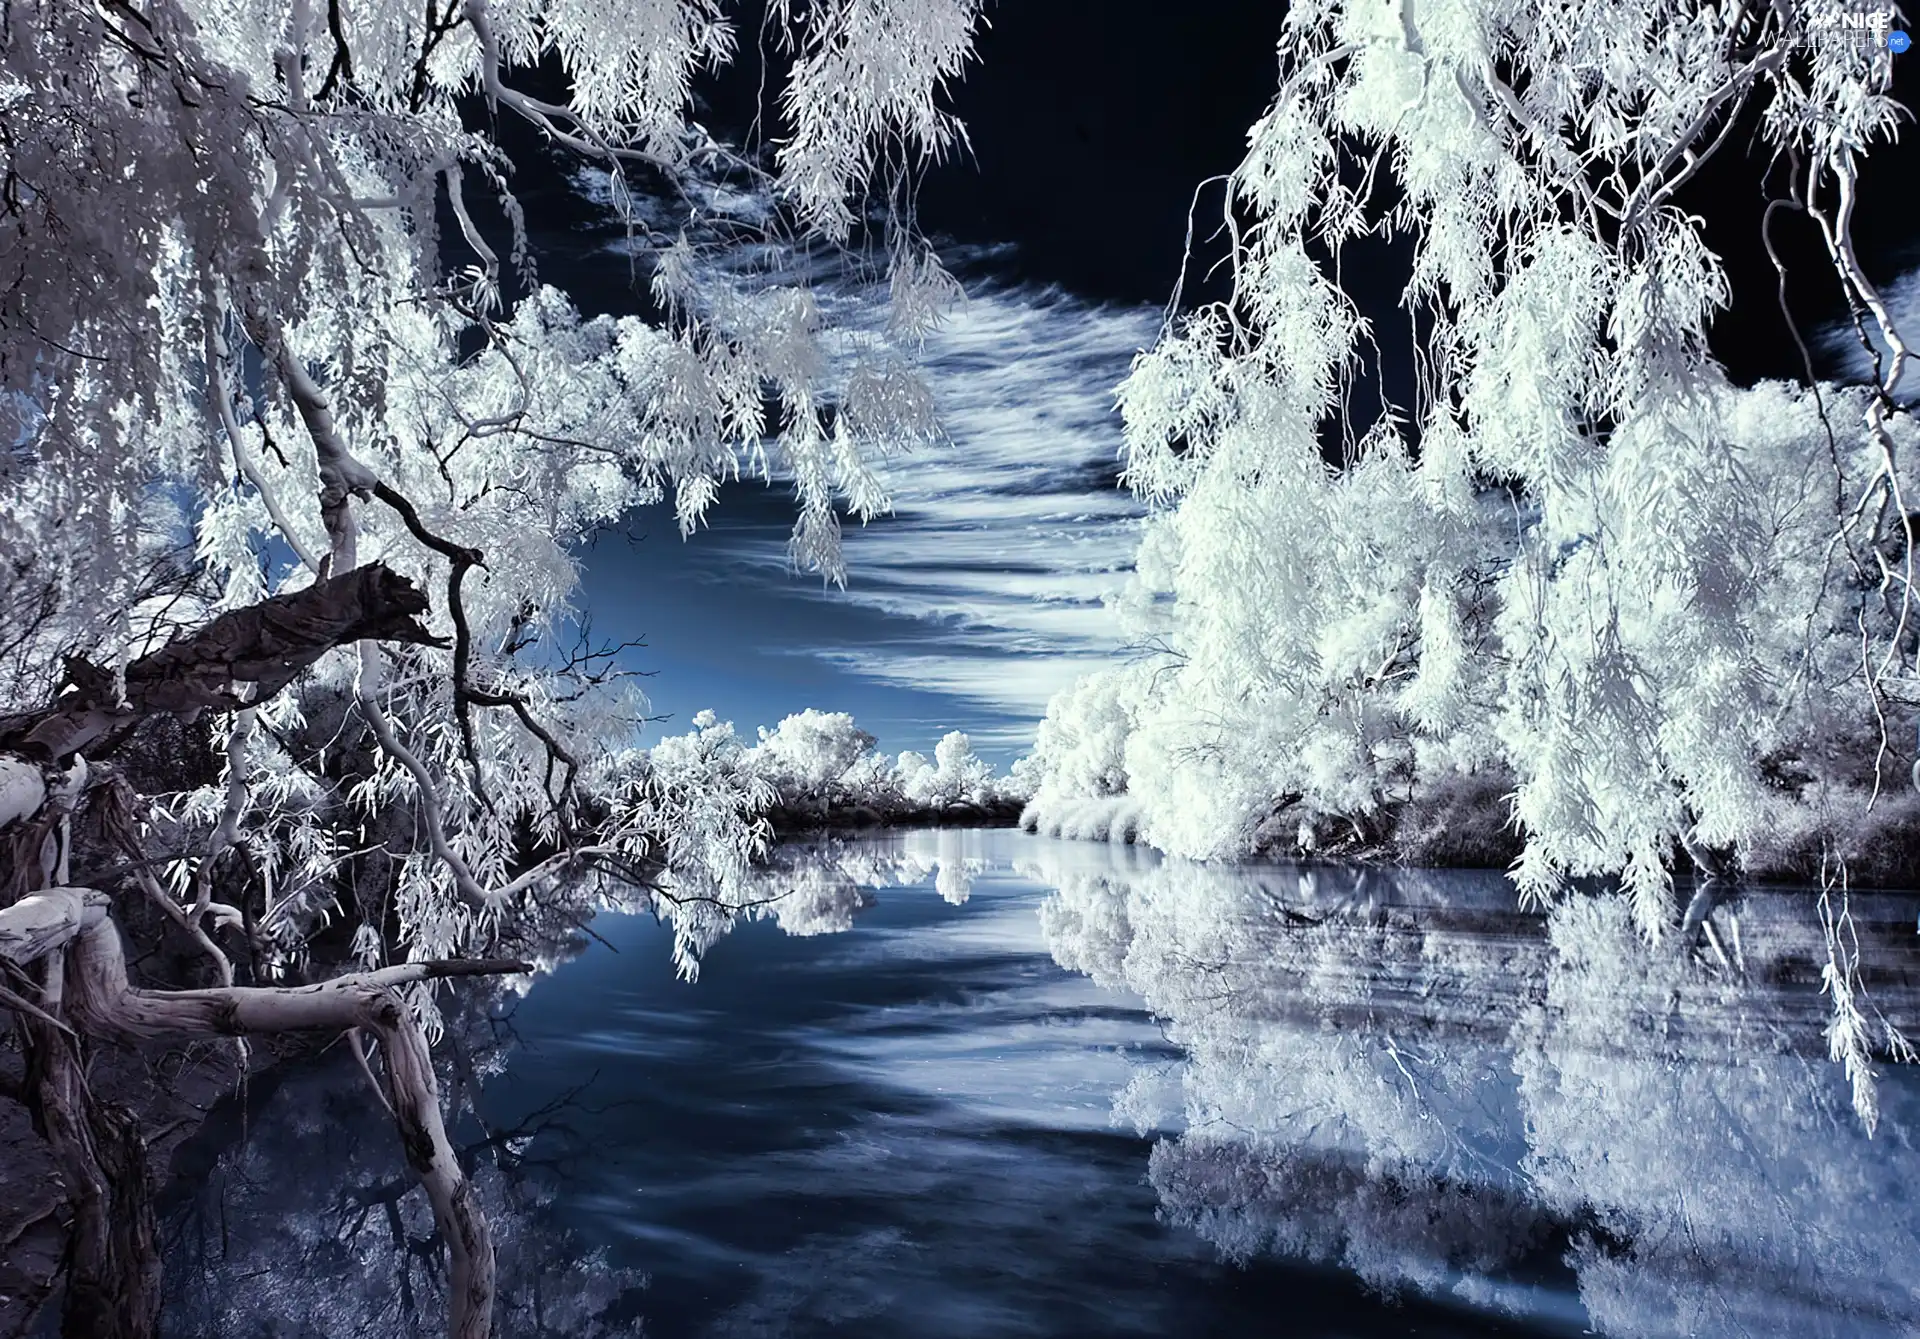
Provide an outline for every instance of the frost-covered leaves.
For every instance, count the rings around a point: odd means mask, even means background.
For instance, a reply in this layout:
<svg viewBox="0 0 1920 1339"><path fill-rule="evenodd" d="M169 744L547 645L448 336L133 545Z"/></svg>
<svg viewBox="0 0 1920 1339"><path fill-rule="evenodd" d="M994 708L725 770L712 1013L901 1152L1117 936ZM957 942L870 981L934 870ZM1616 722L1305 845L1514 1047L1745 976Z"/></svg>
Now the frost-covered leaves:
<svg viewBox="0 0 1920 1339"><path fill-rule="evenodd" d="M659 824L687 823L673 858L723 886L746 847L722 818L742 796L645 791L631 745L642 710L611 656L576 642L578 544L635 506L670 499L682 531L695 530L725 481L748 474L793 485L797 563L838 579L840 513L868 519L888 505L873 458L932 436L930 399L909 368L910 346L955 292L903 215L875 233L893 256L894 330L855 342L834 336L809 286L713 261L738 232L666 249L653 277L667 320L583 319L564 293L538 286L496 121L517 116L608 173L620 198L623 164L649 159L715 212L723 191L698 177L722 161L755 181L757 221L775 231L776 202L842 236L865 202L840 198L890 181L901 146L936 152L958 133L935 101L972 39L974 4L934 0L818 5L777 16L797 59L781 105L794 124L792 189L727 156L690 117L695 79L731 57L735 35L718 0L467 0L438 6L159 0L136 11L29 2L0 29L0 267L17 278L0 301L0 574L15 635L0 640L5 697L42 698L70 649L112 667L197 620L309 582L318 569L381 560L431 594L433 629L449 646L327 656L294 701L260 704L274 728L244 741L242 845L260 872L268 936L296 955L302 936L335 914L396 915L406 943L363 947L439 957L494 928L470 893L511 884L531 857L589 840L636 859ZM164 806L177 851L204 840L228 794L224 786ZM568 92L552 104L516 87L537 65L562 69ZM434 814L468 879L426 848ZM514 266L525 298L505 311L503 264ZM389 719L392 748L364 733L374 714ZM343 908L347 883L385 890Z"/></svg>
<svg viewBox="0 0 1920 1339"><path fill-rule="evenodd" d="M785 718L772 730L761 727L755 755L762 772L783 796L799 800L848 801L873 788L868 776L876 737L858 729L851 715L810 709Z"/></svg>
<svg viewBox="0 0 1920 1339"><path fill-rule="evenodd" d="M661 843L652 853L664 866L655 906L675 927L675 967L688 979L697 975L700 954L724 934L753 901L752 865L767 853L772 832L761 814L776 798L774 787L751 766L730 722L719 722L710 710L696 715L693 732L657 743L630 781L632 803L645 818L642 826L661 834Z"/></svg>
<svg viewBox="0 0 1920 1339"><path fill-rule="evenodd" d="M1516 872L1524 893L1550 897L1569 875L1621 875L1647 934L1668 922L1668 867L1678 838L1742 849L1815 777L1869 793L1881 713L1905 723L1913 695L1895 635L1904 603L1897 499L1911 492L1912 423L1857 395L1729 386L1706 352L1706 325L1729 299L1722 265L1672 195L1695 169L1750 100L1763 106L1763 151L1812 151L1830 178L1851 179L1857 154L1891 128L1886 59L1842 38L1810 40L1798 9L1701 9L1664 0L1563 0L1543 8L1483 0L1377 5L1326 0L1289 9L1278 93L1229 181L1231 299L1180 314L1120 387L1128 484L1167 511L1152 523L1126 607L1151 655L1139 670L1101 676L1055 702L1037 748L1035 823L1050 830L1129 830L1183 855L1220 856L1304 840L1333 816L1367 843L1366 825L1471 770L1512 777L1527 847ZM1361 420L1373 392L1354 393L1374 332L1340 284L1343 247L1368 234L1411 242L1403 293L1416 336L1417 404Z"/></svg>
<svg viewBox="0 0 1920 1339"><path fill-rule="evenodd" d="M943 86L959 74L970 52L981 0L775 0L769 15L795 50L796 61L781 104L793 131L778 152L783 182L805 221L830 236L844 238L858 219L848 200L863 193L874 159L871 146L878 139L900 160L936 158L962 139L961 125L937 104Z"/></svg>
<svg viewBox="0 0 1920 1339"><path fill-rule="evenodd" d="M602 136L613 143L636 143L665 159L677 158L685 131L684 118L691 101L693 76L704 68L718 67L732 56L735 38L716 0L552 0L520 21L527 29L537 25L545 44L558 55L571 76L569 107Z"/></svg>

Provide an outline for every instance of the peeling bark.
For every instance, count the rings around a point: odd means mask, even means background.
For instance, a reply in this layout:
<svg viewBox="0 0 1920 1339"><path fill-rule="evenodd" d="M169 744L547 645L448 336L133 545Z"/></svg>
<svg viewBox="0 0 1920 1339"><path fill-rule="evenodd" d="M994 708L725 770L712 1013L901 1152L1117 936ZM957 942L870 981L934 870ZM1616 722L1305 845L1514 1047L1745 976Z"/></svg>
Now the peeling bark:
<svg viewBox="0 0 1920 1339"><path fill-rule="evenodd" d="M152 1178L145 1140L134 1115L122 1106L97 1100L89 1088L79 1038L31 1017L27 1024L33 1044L26 1086L27 1104L37 1130L48 1142L65 1187L72 1216L65 1263L66 1297L61 1330L62 1339L151 1339L158 1331L161 1297Z"/></svg>

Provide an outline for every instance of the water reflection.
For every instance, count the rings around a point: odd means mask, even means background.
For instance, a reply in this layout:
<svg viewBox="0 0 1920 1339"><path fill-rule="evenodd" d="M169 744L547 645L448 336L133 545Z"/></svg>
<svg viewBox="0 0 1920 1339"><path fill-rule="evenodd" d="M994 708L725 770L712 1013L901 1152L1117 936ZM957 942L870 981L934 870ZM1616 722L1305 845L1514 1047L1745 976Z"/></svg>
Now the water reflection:
<svg viewBox="0 0 1920 1339"><path fill-rule="evenodd" d="M186 1146L174 1165L176 1183L162 1202L166 1297L164 1335L243 1336L279 1339L445 1335L445 1268L431 1212L404 1162L364 1077L340 1047L317 1062L284 1068L223 1108ZM633 1335L647 1281L643 1272L610 1265L605 1251L586 1248L554 1213L554 1184L546 1149L577 1141L578 1094L568 1094L508 1126L484 1125L485 1101L470 1104L454 1140L494 1233L499 1272L495 1333L532 1339L604 1339ZM459 1059L441 1076L459 1100L471 1094L481 1072L498 1066L499 1056L467 1049L486 1031L473 1016L454 1014Z"/></svg>
<svg viewBox="0 0 1920 1339"><path fill-rule="evenodd" d="M613 913L547 954L555 970L510 1009L450 1014L449 1088L465 1096L460 1132L502 1243L504 1334L811 1335L1234 1335L1297 1334L1893 1335L1920 1327L1920 1167L1911 1141L1920 1095L1903 1071L1886 1072L1878 1138L1866 1139L1822 1040L1821 933L1806 898L1766 895L1704 907L1697 942L1649 955L1604 901L1523 915L1500 875L1172 865L1141 851L999 833L930 832L782 847L750 923L710 948L694 986L673 978L670 927ZM404 1189L391 1139L349 1057L334 1055L256 1092L243 1128L210 1129L174 1192L169 1335L430 1335L440 1316L429 1216ZM1856 902L1871 997L1898 1022L1912 1004L1912 901Z"/></svg>
<svg viewBox="0 0 1920 1339"><path fill-rule="evenodd" d="M1149 1165L1165 1212L1239 1260L1266 1253L1334 1262L1383 1289L1453 1293L1480 1305L1525 1313L1552 1304L1537 1285L1544 1256L1571 1265L1591 1327L1615 1335L1909 1334L1920 1321L1920 1162L1911 1143L1915 1087L1904 1074L1886 1076L1880 1137L1869 1142L1850 1110L1844 1080L1824 1053L1822 1002L1812 983L1825 949L1811 903L1804 895L1751 895L1715 910L1720 929L1695 952L1643 950L1617 904L1574 901L1541 918L1518 914L1500 881L1458 873L1197 868L1125 854L1108 863L1038 845L1019 864L1057 890L1041 910L1058 961L1141 994L1188 1057L1174 1084L1135 1082L1117 1104L1121 1113L1185 1130L1156 1144ZM1888 1014L1911 1013L1912 902L1885 898L1855 906L1879 970L1871 987Z"/></svg>

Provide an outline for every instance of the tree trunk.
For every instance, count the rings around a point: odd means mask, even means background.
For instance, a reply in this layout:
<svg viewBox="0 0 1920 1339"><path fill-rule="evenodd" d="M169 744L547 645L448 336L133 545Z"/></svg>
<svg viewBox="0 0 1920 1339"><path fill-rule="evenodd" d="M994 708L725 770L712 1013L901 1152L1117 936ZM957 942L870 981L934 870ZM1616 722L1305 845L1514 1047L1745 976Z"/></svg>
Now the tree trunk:
<svg viewBox="0 0 1920 1339"><path fill-rule="evenodd" d="M152 1182L145 1141L133 1114L120 1105L100 1102L89 1089L78 1039L39 1019L27 1019L31 1044L27 1097L37 1130L47 1139L64 1182L72 1215L66 1261L66 1296L61 1339L150 1339L157 1333L161 1299Z"/></svg>
<svg viewBox="0 0 1920 1339"><path fill-rule="evenodd" d="M150 1176L143 1139L131 1112L96 1100L88 1087L80 1032L103 1038L237 1036L259 1032L367 1028L383 1041L403 1148L428 1195L451 1258L449 1332L457 1339L487 1339L491 1321L494 1257L486 1225L446 1137L429 1049L394 986L460 972L527 970L522 964L427 964L362 974L303 989L234 988L160 993L132 988L106 896L89 889L50 887L3 905L13 892L65 880L66 817L87 781L83 750L99 755L149 716L241 708L275 694L330 649L371 639L441 645L421 622L429 601L408 580L377 563L217 617L199 630L135 661L119 677L78 658L67 664L68 689L50 707L0 720L0 956L22 967L45 962L46 984L39 1003L0 985L0 1002L27 1020L32 1053L27 1098L37 1126L49 1142L72 1204L65 1339L149 1339L158 1329L159 1283Z"/></svg>
<svg viewBox="0 0 1920 1339"><path fill-rule="evenodd" d="M495 1266L491 1239L473 1190L446 1135L429 1046L394 988L438 977L528 971L529 965L515 962L418 963L360 973L305 987L227 987L155 992L130 985L118 931L107 915L108 898L88 888L56 888L41 891L0 912L0 955L22 965L44 958L48 964L47 1006L59 1009L84 1033L105 1039L232 1036L290 1031L368 1029L380 1039L391 1083L395 1119L407 1160L426 1191L449 1256L449 1335L454 1339L489 1339ZM74 1278L88 1290L74 1301L90 1310L69 1314L67 1338L141 1339L153 1330L136 1328L158 1303L157 1276L140 1271L157 1268L151 1218L117 1212L117 1192L132 1201L145 1184L144 1146L122 1113L91 1114L73 1037L52 1021L33 1019L44 1042L40 1081L47 1133L75 1198ZM111 1289L130 1290L119 1300Z"/></svg>

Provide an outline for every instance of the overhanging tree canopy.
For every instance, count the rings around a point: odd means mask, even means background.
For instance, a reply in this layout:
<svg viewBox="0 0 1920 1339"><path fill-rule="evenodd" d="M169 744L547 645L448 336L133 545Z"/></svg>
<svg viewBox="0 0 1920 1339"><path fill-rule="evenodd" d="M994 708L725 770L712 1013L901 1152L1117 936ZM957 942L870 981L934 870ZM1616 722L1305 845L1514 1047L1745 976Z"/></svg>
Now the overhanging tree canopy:
<svg viewBox="0 0 1920 1339"><path fill-rule="evenodd" d="M715 0L644 3L113 0L6 4L0 28L0 610L4 615L0 780L18 884L38 892L1 910L13 963L40 973L39 1001L8 993L36 1030L35 1102L67 1171L78 1214L72 1334L148 1333L155 1296L141 1281L138 1137L90 1099L69 1023L94 1033L363 1026L381 1036L401 1127L455 1254L453 1328L477 1336L489 1327L486 1232L447 1153L419 1024L391 988L469 969L445 962L492 938L529 892L592 861L644 872L683 915L682 964L744 893L745 865L766 837L738 797L657 778L631 737L641 711L605 653L554 647L575 623L576 544L634 507L670 497L683 532L694 530L724 480L751 474L792 484L796 564L838 579L840 511L866 519L887 506L871 460L931 433L909 346L953 288L889 192L903 172L956 140L937 95L968 55L978 0L845 0L767 7L765 36L782 55L775 149L747 159L690 120L695 83L732 57L737 35ZM646 233L658 319L582 317L563 292L539 284L498 126L522 121L551 148L607 175L619 203L634 172L672 187L725 179L758 195L761 242L803 237L877 256L896 316L886 333L837 338L803 283L704 266L704 248L739 238L743 220L691 214L677 236ZM100 897L69 885L70 819L89 783L108 795L127 879L204 949L221 984L200 995L132 992ZM225 777L140 810L118 775L86 764L155 714L212 719ZM340 905L344 881L357 888L355 949L373 970L316 994L239 988L211 926L244 921L265 965L294 960ZM212 898L221 876L243 885L238 909Z"/></svg>

